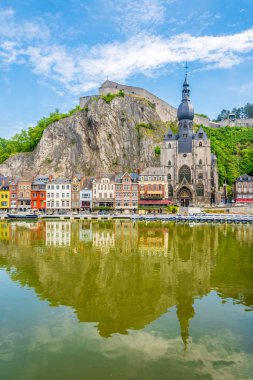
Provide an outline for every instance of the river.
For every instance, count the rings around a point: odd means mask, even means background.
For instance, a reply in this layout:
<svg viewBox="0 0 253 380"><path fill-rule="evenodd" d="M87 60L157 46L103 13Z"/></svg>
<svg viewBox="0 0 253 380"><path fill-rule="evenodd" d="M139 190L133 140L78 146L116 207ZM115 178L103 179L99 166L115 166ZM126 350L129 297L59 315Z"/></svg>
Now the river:
<svg viewBox="0 0 253 380"><path fill-rule="evenodd" d="M142 379L253 379L253 227L249 225L200 225L155 222L103 221L50 221L34 222L0 222L0 379L8 380L107 379Z"/></svg>

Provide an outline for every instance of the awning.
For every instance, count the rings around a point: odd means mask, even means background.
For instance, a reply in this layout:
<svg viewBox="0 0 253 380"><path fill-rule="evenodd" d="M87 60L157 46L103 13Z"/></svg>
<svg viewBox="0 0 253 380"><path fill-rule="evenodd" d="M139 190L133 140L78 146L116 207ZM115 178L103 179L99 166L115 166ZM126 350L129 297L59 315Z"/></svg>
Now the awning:
<svg viewBox="0 0 253 380"><path fill-rule="evenodd" d="M146 205L168 205L173 204L173 202L169 200L140 200L139 202L139 206Z"/></svg>
<svg viewBox="0 0 253 380"><path fill-rule="evenodd" d="M236 203L253 203L253 198L238 198L234 201L236 201Z"/></svg>

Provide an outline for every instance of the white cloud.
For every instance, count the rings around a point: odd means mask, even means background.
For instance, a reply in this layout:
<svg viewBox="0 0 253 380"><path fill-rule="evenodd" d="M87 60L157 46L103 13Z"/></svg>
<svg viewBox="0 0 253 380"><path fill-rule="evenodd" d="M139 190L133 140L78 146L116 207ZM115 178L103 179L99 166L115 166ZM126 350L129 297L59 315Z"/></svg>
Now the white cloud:
<svg viewBox="0 0 253 380"><path fill-rule="evenodd" d="M15 39L15 41L20 41L24 40L27 41L31 41L35 39L42 40L48 39L50 37L50 33L48 28L42 19L38 19L31 21L16 22L15 17L15 11L11 8L5 8L7 9L0 8L0 41L4 39L2 38Z"/></svg>
<svg viewBox="0 0 253 380"><path fill-rule="evenodd" d="M198 61L205 64L207 68L229 68L241 62L246 54L253 50L253 28L241 33L221 36L202 36L196 37L189 34L180 34L167 39L159 36L140 34L124 42L114 42L102 45L96 45L89 51L82 49L72 51L62 46L52 46L47 48L37 47L28 48L23 55L32 66L35 72L58 81L73 93L79 93L97 87L108 76L110 80L124 81L131 76L140 73L147 75L158 72L167 65L176 63Z"/></svg>
<svg viewBox="0 0 253 380"><path fill-rule="evenodd" d="M163 23L165 19L166 9L164 0L141 0L137 1L133 0L125 0L120 2L116 1L111 1L111 7L116 15L114 18L120 27L123 31L128 32L140 31L143 27L148 26L150 30L150 28L155 25ZM165 2L168 4L168 1Z"/></svg>
<svg viewBox="0 0 253 380"><path fill-rule="evenodd" d="M15 22L15 12L11 9L0 10L0 62L8 67L12 64L25 64L30 66L33 72L41 78L47 79L50 83L49 85L62 93L64 89L74 94L79 94L98 87L107 77L111 80L124 82L130 77L140 73L147 76L162 74L169 64L178 64L186 61L190 62L197 61L206 69L229 68L243 61L246 55L253 51L253 29L249 29L239 33L219 36L209 35L196 36L189 34L178 34L167 38L159 35L143 33L135 33L134 36L123 41L116 41L104 44L98 44L93 46L88 50L85 45L73 48L59 44L53 44L50 38L50 31L41 23L24 22L19 23ZM141 3L131 0L125 3L132 7L126 14L126 18L131 17L131 12L138 15L139 19L144 23L161 22L164 16L163 1L142 0ZM131 20L134 24L138 18ZM145 12L150 6L150 12Z"/></svg>

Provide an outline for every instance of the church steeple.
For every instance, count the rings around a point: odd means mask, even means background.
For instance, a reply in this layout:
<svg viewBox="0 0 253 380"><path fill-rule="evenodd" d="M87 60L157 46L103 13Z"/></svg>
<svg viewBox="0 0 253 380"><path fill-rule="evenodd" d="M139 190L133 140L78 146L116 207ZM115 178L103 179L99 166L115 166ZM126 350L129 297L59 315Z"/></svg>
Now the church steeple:
<svg viewBox="0 0 253 380"><path fill-rule="evenodd" d="M184 120L193 120L194 116L194 110L192 105L190 102L190 88L188 80L188 67L187 62L185 68L186 70L185 75L185 79L183 84L182 95L182 101L179 107L178 108L177 114L178 118L179 121Z"/></svg>
<svg viewBox="0 0 253 380"><path fill-rule="evenodd" d="M190 101L190 88L188 80L188 66L186 61L186 63L185 70L186 68L185 75L185 79L183 84L182 97L182 102L185 101Z"/></svg>

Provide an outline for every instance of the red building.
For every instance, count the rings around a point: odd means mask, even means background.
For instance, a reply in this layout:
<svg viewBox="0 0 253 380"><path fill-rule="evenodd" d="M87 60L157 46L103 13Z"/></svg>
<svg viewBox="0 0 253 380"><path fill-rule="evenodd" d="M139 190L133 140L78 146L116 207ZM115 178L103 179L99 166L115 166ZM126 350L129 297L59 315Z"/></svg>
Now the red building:
<svg viewBox="0 0 253 380"><path fill-rule="evenodd" d="M18 192L19 194L18 186L19 178L17 177L13 179L9 185L10 197L10 209L17 209L18 207Z"/></svg>
<svg viewBox="0 0 253 380"><path fill-rule="evenodd" d="M166 210L166 207L173 202L169 198L174 194L171 194L171 189L166 176L162 167L150 167L141 172L139 178L139 207L144 210L148 212L162 212L163 209Z"/></svg>
<svg viewBox="0 0 253 380"><path fill-rule="evenodd" d="M46 185L49 180L49 176L38 176L40 177L36 177L31 186L31 208L34 209L41 211L45 211L46 207Z"/></svg>
<svg viewBox="0 0 253 380"><path fill-rule="evenodd" d="M126 213L135 212L138 210L138 173L120 173L115 176L115 210Z"/></svg>
<svg viewBox="0 0 253 380"><path fill-rule="evenodd" d="M244 174L237 178L234 184L234 199L237 205L238 204L253 204L253 177L246 174Z"/></svg>

